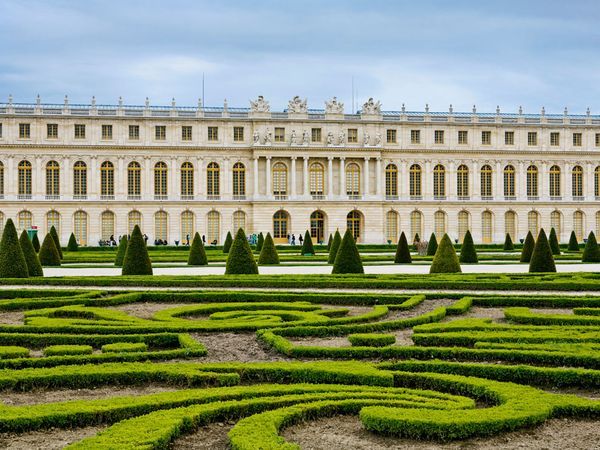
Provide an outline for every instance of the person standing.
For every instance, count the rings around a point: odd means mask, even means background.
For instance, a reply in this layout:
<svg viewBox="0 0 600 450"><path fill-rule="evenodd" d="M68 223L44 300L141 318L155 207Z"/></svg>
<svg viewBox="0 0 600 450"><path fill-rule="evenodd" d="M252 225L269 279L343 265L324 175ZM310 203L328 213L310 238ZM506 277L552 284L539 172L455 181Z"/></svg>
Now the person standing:
<svg viewBox="0 0 600 450"><path fill-rule="evenodd" d="M299 241L299 245L302 245L303 243L303 238L302 234L300 234L298 239Z"/></svg>
<svg viewBox="0 0 600 450"><path fill-rule="evenodd" d="M295 245L295 241L296 239L294 234L292 234L291 239L291 245L293 246Z"/></svg>

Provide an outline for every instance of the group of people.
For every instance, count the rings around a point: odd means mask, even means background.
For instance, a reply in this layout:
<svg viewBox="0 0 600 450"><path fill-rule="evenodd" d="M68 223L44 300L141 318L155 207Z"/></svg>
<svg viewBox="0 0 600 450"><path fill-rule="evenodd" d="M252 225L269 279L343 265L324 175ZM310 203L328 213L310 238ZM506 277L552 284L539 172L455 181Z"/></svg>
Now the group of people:
<svg viewBox="0 0 600 450"><path fill-rule="evenodd" d="M130 238L130 235L122 235L118 237L118 243L113 234L108 239L99 241L99 246L117 246L124 237ZM247 237L249 245L256 245L258 241L258 234L254 233ZM190 246L190 236L188 233L183 241L175 240L174 243L178 247L181 241L181 245ZM169 244L166 239L154 239L154 246L165 246ZM287 237L288 244L292 245L296 245L296 238L295 234L288 234ZM301 233L298 237L299 246L303 244L303 237ZM215 239L209 244L212 246L216 246L219 242ZM206 245L206 236L202 234L201 238L204 245ZM143 233L143 237L146 244L148 243L148 236Z"/></svg>

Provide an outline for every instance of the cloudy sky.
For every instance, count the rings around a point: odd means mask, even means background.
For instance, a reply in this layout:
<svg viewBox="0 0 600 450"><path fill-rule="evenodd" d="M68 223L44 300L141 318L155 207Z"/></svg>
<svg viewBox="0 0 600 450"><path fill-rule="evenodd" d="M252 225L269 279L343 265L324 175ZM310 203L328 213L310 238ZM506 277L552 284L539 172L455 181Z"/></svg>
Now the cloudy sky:
<svg viewBox="0 0 600 450"><path fill-rule="evenodd" d="M94 94L99 103L114 104L121 95L127 104L142 104L147 95L153 104L169 104L173 96L180 105L195 105L202 92L202 76L204 72L206 106L220 106L227 97L230 106L248 106L248 101L262 93L275 109L283 109L294 95L308 98L309 107L322 108L324 100L334 95L345 101L347 113L351 109L352 77L355 84L357 103L371 96L382 101L384 110L399 110L403 102L409 110L422 110L427 102L432 110L447 110L449 103L457 110L470 111L474 103L480 111L493 111L498 104L503 111L516 111L520 105L531 114L545 105L547 112L561 112L566 105L572 113L583 113L588 105L594 113L600 113L600 5L597 0L440 1L338 1L332 0L290 1L110 0L0 0L0 102L12 94L16 102L32 102L39 92L44 102L61 102L67 93L72 103L87 103Z"/></svg>

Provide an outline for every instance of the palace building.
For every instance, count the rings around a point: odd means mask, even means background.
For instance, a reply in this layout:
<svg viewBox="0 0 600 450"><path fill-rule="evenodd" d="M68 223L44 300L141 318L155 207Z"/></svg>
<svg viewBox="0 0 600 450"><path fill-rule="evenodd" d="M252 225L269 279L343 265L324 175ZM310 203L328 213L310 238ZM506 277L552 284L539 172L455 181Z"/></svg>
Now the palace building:
<svg viewBox="0 0 600 450"><path fill-rule="evenodd" d="M382 111L380 103L369 99L357 113L346 114L342 103L334 98L325 103L325 109L307 109L307 101L295 96L283 112L274 112L262 96L245 108L191 106L138 106L118 105L80 104L43 104L39 98L32 105L9 101L0 105L0 226L11 217L19 230L34 228L45 234L54 224L64 243L72 231L81 245L98 245L100 241L129 233L137 223L152 242L158 238L173 244L198 231L208 242L222 243L227 232L243 228L247 234L270 231L278 242L285 242L288 235L300 235L309 229L315 241L327 240L329 233L350 228L360 243L396 242L402 230L411 240L416 233L427 239L433 231L439 238L444 232L459 243L469 229L476 243L501 243L508 232L515 242L524 238L527 232L554 227L561 241L567 241L572 229L580 240L591 230L600 235L600 115L546 114L544 110L537 114L494 112L431 112L427 106L424 111Z"/></svg>

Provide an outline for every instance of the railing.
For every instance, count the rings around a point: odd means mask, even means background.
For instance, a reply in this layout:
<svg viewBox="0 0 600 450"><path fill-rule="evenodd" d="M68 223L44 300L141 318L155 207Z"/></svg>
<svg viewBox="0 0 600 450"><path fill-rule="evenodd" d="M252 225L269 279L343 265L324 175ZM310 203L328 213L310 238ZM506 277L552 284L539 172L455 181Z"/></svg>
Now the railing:
<svg viewBox="0 0 600 450"><path fill-rule="evenodd" d="M132 196L131 194L127 196L128 201L129 200L139 200L141 199L141 195L137 194L133 194Z"/></svg>
<svg viewBox="0 0 600 450"><path fill-rule="evenodd" d="M529 196L526 198L530 201L537 201L539 200L539 196Z"/></svg>
<svg viewBox="0 0 600 450"><path fill-rule="evenodd" d="M512 195L513 196L509 196L505 195L504 198L505 201L514 201L516 200L516 196Z"/></svg>
<svg viewBox="0 0 600 450"><path fill-rule="evenodd" d="M194 200L195 196L193 194L191 195L182 195L181 194L180 199L184 201Z"/></svg>
<svg viewBox="0 0 600 450"><path fill-rule="evenodd" d="M246 198L247 198L245 194L240 194L236 195L233 195L233 200L242 201L246 200Z"/></svg>
<svg viewBox="0 0 600 450"><path fill-rule="evenodd" d="M87 200L87 194L82 194L84 195L73 195L73 200Z"/></svg>
<svg viewBox="0 0 600 450"><path fill-rule="evenodd" d="M326 196L323 194L311 194L312 199L315 200L325 200Z"/></svg>
<svg viewBox="0 0 600 450"><path fill-rule="evenodd" d="M550 200L554 201L558 201L562 200L562 196L550 196Z"/></svg>
<svg viewBox="0 0 600 450"><path fill-rule="evenodd" d="M362 199L362 195L360 194L348 194L348 199L351 200L360 200Z"/></svg>
<svg viewBox="0 0 600 450"><path fill-rule="evenodd" d="M58 194L47 194L46 196L45 194L45 199L48 200L60 200L60 197L62 197Z"/></svg>
<svg viewBox="0 0 600 450"><path fill-rule="evenodd" d="M160 194L155 194L154 196L154 200L165 201L163 200L168 200L168 195Z"/></svg>
<svg viewBox="0 0 600 450"><path fill-rule="evenodd" d="M102 200L114 200L115 198L115 196L113 195L101 195L100 198Z"/></svg>
<svg viewBox="0 0 600 450"><path fill-rule="evenodd" d="M18 194L17 197L18 200L30 200L32 199L32 195L30 194Z"/></svg>
<svg viewBox="0 0 600 450"><path fill-rule="evenodd" d="M399 196L397 195L387 195L385 196L386 200L395 201L393 200L398 200L399 198Z"/></svg>
<svg viewBox="0 0 600 450"><path fill-rule="evenodd" d="M207 200L212 201L220 200L220 198L221 198L219 194L215 194L217 195L207 195Z"/></svg>
<svg viewBox="0 0 600 450"><path fill-rule="evenodd" d="M470 196L458 196L458 200L461 201L466 201L470 200Z"/></svg>
<svg viewBox="0 0 600 450"><path fill-rule="evenodd" d="M584 196L573 196L573 201L584 201Z"/></svg>
<svg viewBox="0 0 600 450"><path fill-rule="evenodd" d="M444 195L434 195L434 200L446 200L446 196Z"/></svg>
<svg viewBox="0 0 600 450"><path fill-rule="evenodd" d="M286 200L288 199L288 195L286 194L274 194L274 196L273 196L275 200Z"/></svg>
<svg viewBox="0 0 600 450"><path fill-rule="evenodd" d="M423 196L421 195L411 195L410 198L410 200L415 200L419 201L423 199Z"/></svg>
<svg viewBox="0 0 600 450"><path fill-rule="evenodd" d="M482 194L481 199L483 201L490 201L494 199L494 197L490 195L491 196L483 196Z"/></svg>

